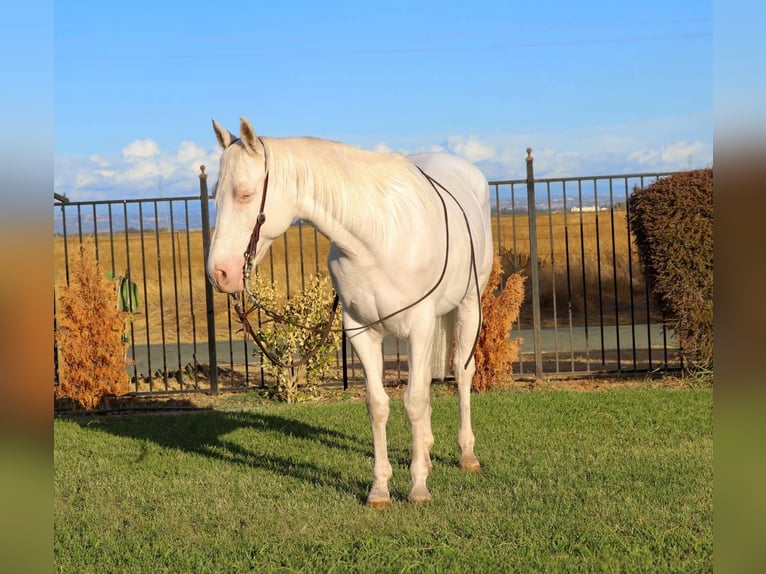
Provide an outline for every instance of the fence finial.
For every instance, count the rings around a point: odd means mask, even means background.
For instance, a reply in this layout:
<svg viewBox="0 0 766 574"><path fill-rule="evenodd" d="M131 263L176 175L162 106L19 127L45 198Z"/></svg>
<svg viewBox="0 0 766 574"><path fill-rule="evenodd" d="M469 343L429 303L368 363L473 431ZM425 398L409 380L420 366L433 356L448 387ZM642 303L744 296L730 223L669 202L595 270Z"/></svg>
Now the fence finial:
<svg viewBox="0 0 766 574"><path fill-rule="evenodd" d="M526 161L532 161L532 155L531 157L532 152L532 148L531 147L527 147L526 150L527 154Z"/></svg>
<svg viewBox="0 0 766 574"><path fill-rule="evenodd" d="M204 164L199 166L200 168L201 174L205 174L205 171L206 167Z"/></svg>

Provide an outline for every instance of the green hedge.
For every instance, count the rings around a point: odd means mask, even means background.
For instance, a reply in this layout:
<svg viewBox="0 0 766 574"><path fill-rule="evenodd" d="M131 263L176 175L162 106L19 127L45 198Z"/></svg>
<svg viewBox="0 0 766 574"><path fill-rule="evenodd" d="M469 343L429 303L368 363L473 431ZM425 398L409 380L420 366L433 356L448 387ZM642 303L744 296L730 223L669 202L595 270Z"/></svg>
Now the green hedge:
<svg viewBox="0 0 766 574"><path fill-rule="evenodd" d="M629 223L635 236L641 260L668 324L677 335L685 368L711 368L713 358L713 168L673 174L643 188L635 188L629 200Z"/></svg>

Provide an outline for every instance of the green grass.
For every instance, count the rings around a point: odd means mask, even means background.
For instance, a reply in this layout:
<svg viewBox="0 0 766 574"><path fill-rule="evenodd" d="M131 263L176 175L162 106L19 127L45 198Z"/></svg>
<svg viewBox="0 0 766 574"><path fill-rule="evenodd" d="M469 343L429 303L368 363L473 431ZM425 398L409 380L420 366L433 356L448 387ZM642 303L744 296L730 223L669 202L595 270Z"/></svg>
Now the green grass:
<svg viewBox="0 0 766 574"><path fill-rule="evenodd" d="M364 505L371 474L372 448L364 402L355 400L294 405L248 403L242 396L204 412L55 420L55 565L58 572L305 572L678 571L712 571L712 390L644 389L601 392L537 391L496 392L474 396L474 427L483 473L471 474L456 469L456 397L436 396L433 406L434 468L428 482L435 500L427 505L409 505L409 430L400 400L393 400L389 431L389 452L394 470L391 487L395 502L386 510L371 510Z"/></svg>

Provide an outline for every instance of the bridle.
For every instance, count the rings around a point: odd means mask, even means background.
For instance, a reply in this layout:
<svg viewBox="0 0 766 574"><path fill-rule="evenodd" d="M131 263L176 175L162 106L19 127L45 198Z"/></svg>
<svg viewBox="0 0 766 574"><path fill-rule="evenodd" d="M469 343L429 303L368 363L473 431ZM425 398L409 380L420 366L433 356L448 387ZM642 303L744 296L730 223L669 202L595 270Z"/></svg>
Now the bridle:
<svg viewBox="0 0 766 574"><path fill-rule="evenodd" d="M229 294L234 301L234 309L246 332L258 346L263 354L275 365L282 368L294 368L304 365L315 355L328 339L332 331L331 327L334 321L339 303L339 296L335 294L328 321L320 328L296 325L277 313L266 308L258 302L257 295L250 290L249 279L253 270L253 260L260 237L261 229L266 221L265 206L268 188L269 176L268 164L266 156L266 147L260 136L258 139L264 151L264 161L265 171L259 211L244 254L243 273L243 289L239 294L239 300L235 294ZM256 309L261 310L275 322L291 324L321 333L315 344L298 360L287 363L282 361L264 345L261 339L256 333L249 320L249 315ZM248 294L254 302L248 310L246 297ZM240 138L235 138L228 145L235 143Z"/></svg>
<svg viewBox="0 0 766 574"><path fill-rule="evenodd" d="M445 222L445 258L441 273L435 284L425 294L415 301L383 317L364 325L345 329L332 329L339 302L339 295L335 294L327 322L319 328L298 324L269 309L258 303L258 296L250 290L249 279L253 269L253 261L262 228L266 220L265 207L268 188L269 174L265 143L258 137L264 152L265 173L259 210L244 256L243 271L243 289L240 293L239 302L234 294L229 295L235 300L234 306L235 311L247 334L251 336L265 356L274 364L283 368L294 368L306 364L326 342L332 332L347 331L362 331L387 320L419 304L431 295L441 284L446 274L449 258L449 221L446 203L437 186L450 196L463 214L468 233L471 251L471 263L472 277L476 287L479 304L479 313L481 318L481 294L479 285L473 237L466 212L458 200L449 190L418 166L416 167L431 185L442 205ZM265 347L261 339L255 332L248 317L256 309L263 311L269 318L278 323L283 323L320 333L319 337L314 345L297 361L284 363ZM465 369L474 355L481 328L481 320L479 320L471 351L464 365ZM254 303L246 310L246 295L250 296ZM229 145L234 143L240 138L234 138Z"/></svg>

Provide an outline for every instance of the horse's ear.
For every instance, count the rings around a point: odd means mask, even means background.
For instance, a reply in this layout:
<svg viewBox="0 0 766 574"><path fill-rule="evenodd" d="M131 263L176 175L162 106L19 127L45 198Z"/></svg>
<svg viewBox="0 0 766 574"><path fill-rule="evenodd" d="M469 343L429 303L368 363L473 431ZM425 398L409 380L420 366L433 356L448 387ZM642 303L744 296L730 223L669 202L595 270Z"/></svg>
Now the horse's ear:
<svg viewBox="0 0 766 574"><path fill-rule="evenodd" d="M262 153L262 145L258 140L256 133L247 119L241 116L240 133L240 138L249 154L253 154Z"/></svg>
<svg viewBox="0 0 766 574"><path fill-rule="evenodd" d="M214 118L212 121L215 133L218 141L222 148L227 148L235 138L230 132L218 124Z"/></svg>

